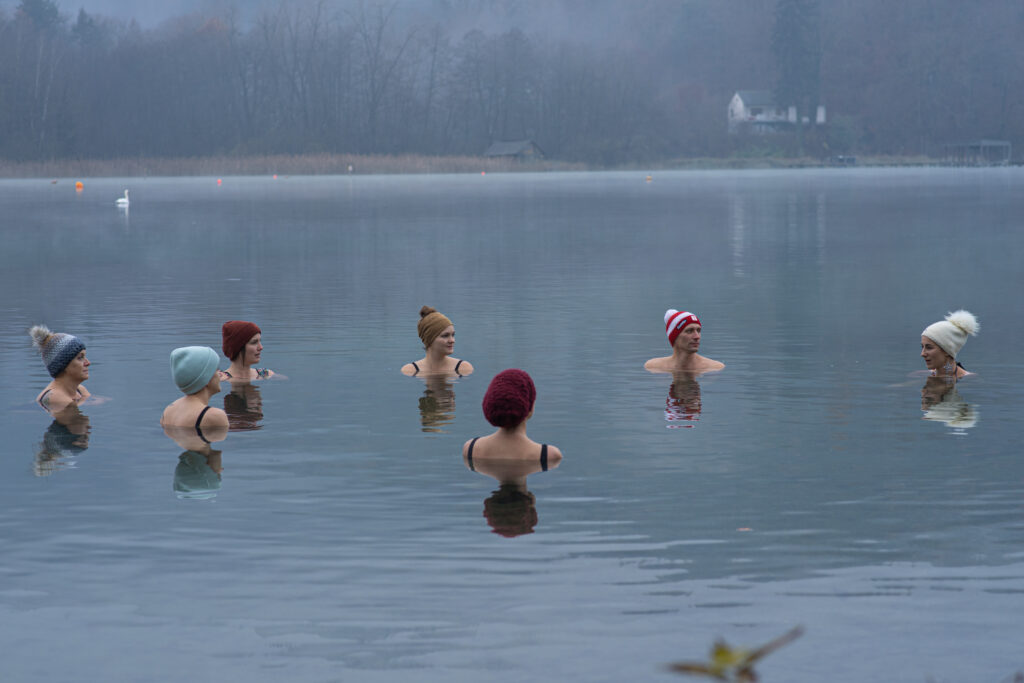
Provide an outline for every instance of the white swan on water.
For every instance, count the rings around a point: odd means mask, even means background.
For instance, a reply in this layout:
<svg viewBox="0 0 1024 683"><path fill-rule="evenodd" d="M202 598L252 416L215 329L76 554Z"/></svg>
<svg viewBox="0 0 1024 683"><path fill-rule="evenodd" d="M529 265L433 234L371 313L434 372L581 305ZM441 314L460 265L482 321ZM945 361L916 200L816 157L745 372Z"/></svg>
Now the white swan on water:
<svg viewBox="0 0 1024 683"><path fill-rule="evenodd" d="M129 198L129 192L126 188L124 192L124 197L116 199L115 205L119 207L129 207L130 203Z"/></svg>

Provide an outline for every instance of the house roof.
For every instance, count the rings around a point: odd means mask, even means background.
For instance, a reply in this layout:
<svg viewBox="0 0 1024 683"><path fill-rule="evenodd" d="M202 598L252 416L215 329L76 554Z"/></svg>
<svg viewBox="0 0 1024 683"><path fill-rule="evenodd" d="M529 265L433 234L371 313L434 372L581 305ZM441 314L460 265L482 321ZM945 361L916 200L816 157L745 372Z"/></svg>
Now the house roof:
<svg viewBox="0 0 1024 683"><path fill-rule="evenodd" d="M743 102L745 106L750 106L773 107L777 106L774 95L770 90L738 90L737 94Z"/></svg>
<svg viewBox="0 0 1024 683"><path fill-rule="evenodd" d="M538 147L530 140L521 140L519 141L505 141L495 142L485 151L485 156L514 156L522 153L533 147L540 151Z"/></svg>

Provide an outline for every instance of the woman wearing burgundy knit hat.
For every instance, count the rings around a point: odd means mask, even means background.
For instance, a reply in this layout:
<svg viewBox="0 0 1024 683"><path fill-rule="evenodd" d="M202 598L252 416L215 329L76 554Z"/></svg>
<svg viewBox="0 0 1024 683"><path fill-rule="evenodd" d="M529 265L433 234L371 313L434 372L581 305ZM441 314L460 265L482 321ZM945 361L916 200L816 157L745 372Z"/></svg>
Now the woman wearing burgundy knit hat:
<svg viewBox="0 0 1024 683"><path fill-rule="evenodd" d="M484 417L498 429L488 436L478 437L466 442L463 448L463 458L470 469L481 470L481 464L496 460L515 461L532 465L527 473L548 469L557 465L563 456L557 447L532 441L526 434L526 422L532 416L536 395L534 383L527 373L518 369L507 369L497 374L492 380L485 394L482 404ZM526 481L522 468L516 468L516 472Z"/></svg>
<svg viewBox="0 0 1024 683"><path fill-rule="evenodd" d="M232 320L222 324L222 350L231 363L228 369L221 372L221 378L233 381L243 381L269 378L275 375L274 371L261 367L252 367L260 361L263 346L261 342L261 329L252 322Z"/></svg>
<svg viewBox="0 0 1024 683"><path fill-rule="evenodd" d="M467 376L473 372L473 367L469 362L452 357L455 341L455 331L451 320L430 306L422 306L420 313L420 319L417 326L417 331L426 351L426 356L420 360L406 364L400 370L408 376L425 375L448 375Z"/></svg>
<svg viewBox="0 0 1024 683"><path fill-rule="evenodd" d="M683 372L695 374L720 370L725 367L724 363L702 356L697 352L700 346L702 327L700 320L696 315L687 311L678 311L674 309L668 309L664 316L667 337L673 352L671 356L650 359L646 362L644 368L652 372Z"/></svg>

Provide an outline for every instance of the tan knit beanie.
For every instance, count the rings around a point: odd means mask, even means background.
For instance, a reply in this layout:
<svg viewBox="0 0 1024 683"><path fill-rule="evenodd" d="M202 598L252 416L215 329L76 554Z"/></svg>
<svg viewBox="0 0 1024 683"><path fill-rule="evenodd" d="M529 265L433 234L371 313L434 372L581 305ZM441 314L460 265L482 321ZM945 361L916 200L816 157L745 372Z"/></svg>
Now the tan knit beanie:
<svg viewBox="0 0 1024 683"><path fill-rule="evenodd" d="M452 324L451 320L433 308L428 306L422 306L420 313L421 317L417 326L418 333L425 348L429 348L438 335L445 329Z"/></svg>

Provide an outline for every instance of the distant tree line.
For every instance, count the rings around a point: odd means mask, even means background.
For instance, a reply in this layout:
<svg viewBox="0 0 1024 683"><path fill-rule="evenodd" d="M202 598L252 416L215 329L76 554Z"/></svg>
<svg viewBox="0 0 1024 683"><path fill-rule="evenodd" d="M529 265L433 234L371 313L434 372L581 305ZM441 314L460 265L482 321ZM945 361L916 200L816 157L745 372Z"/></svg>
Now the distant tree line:
<svg viewBox="0 0 1024 683"><path fill-rule="evenodd" d="M552 158L603 165L691 156L728 156L752 142L727 135L725 106L736 89L770 89L806 111L816 103L826 104L830 125L808 141L810 152L915 154L938 152L943 143L985 137L1012 140L1018 157L1024 146L1024 6L1019 0L762 0L727 2L716 0L554 0L522 3L491 0L425 0L387 3L290 0L243 19L238 13L182 16L151 30L81 10L74 19L62 15L53 0L22 0L11 9L0 8L0 159L30 160L330 152L374 154L479 155L495 140L532 139ZM557 8L566 25L545 23Z"/></svg>

